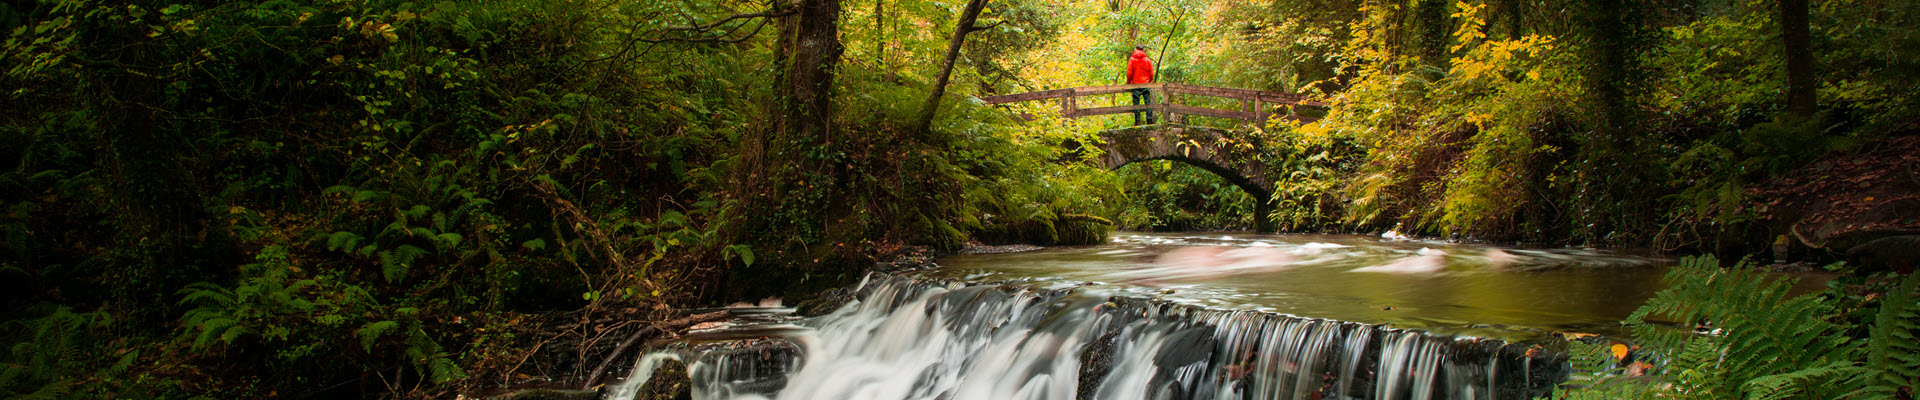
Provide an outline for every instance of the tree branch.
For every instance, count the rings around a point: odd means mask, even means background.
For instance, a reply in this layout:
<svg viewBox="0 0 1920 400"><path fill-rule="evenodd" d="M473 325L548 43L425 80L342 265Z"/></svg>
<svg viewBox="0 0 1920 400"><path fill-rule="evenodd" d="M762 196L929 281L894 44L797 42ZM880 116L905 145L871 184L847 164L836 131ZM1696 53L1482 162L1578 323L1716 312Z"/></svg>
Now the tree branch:
<svg viewBox="0 0 1920 400"><path fill-rule="evenodd" d="M689 32L689 35L696 35L708 32L732 21L747 19L761 19L752 32L746 35L734 38L728 38L741 27L737 27L717 37L683 37L661 38L644 38L637 35L628 39L619 52L607 56L581 61L581 65L624 57L634 49L637 43L659 44L672 42L693 43L736 43L743 42L757 35L771 19L791 15L796 12L791 9L777 9L763 12L735 14L710 23L689 26L667 27L661 30L668 32Z"/></svg>
<svg viewBox="0 0 1920 400"><path fill-rule="evenodd" d="M987 25L981 26L974 26L969 28L968 31L969 33L977 31L985 30L994 28L1005 23L1005 19L1000 21L997 21Z"/></svg>
<svg viewBox="0 0 1920 400"><path fill-rule="evenodd" d="M738 27L723 34L716 37L679 37L655 39L636 39L637 42L641 42L654 44L671 42L694 43L722 43L722 44L743 42L756 36L767 25L771 18L760 20L758 24L748 34L732 38L727 38L739 29Z"/></svg>
<svg viewBox="0 0 1920 400"><path fill-rule="evenodd" d="M668 27L663 29L670 31L703 31L710 30L731 21L739 19L762 18L772 18L792 15L794 12L790 10L772 10L764 12L736 14L707 24L703 24L681 27Z"/></svg>

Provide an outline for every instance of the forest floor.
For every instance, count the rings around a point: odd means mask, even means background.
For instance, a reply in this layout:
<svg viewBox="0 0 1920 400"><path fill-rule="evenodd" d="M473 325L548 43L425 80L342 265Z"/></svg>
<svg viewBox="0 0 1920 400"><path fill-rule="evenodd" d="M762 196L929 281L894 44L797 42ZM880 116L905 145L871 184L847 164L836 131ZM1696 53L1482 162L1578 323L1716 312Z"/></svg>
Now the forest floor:
<svg viewBox="0 0 1920 400"><path fill-rule="evenodd" d="M1811 248L1840 252L1863 242L1886 236L1920 234L1920 129L1910 128L1857 147L1853 152L1828 155L1781 177L1761 184L1748 192L1756 202L1760 223L1789 234L1801 244Z"/></svg>

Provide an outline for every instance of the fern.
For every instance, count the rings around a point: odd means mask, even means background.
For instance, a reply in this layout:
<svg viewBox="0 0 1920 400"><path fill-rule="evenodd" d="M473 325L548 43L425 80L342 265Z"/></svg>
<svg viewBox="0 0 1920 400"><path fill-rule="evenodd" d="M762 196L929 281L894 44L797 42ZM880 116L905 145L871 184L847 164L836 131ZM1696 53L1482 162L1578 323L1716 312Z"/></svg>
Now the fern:
<svg viewBox="0 0 1920 400"><path fill-rule="evenodd" d="M184 305L199 305L221 307L227 307L234 303L233 296L231 292L222 287L204 282L190 284L178 293L184 295L179 304Z"/></svg>
<svg viewBox="0 0 1920 400"><path fill-rule="evenodd" d="M90 363L89 355L98 353L93 333L112 324L104 313L75 313L66 307L57 307L43 317L8 321L0 324L4 329L2 339L9 344L5 353L0 355L0 397L12 399L55 399L68 398L76 388L78 378L97 367Z"/></svg>
<svg viewBox="0 0 1920 400"><path fill-rule="evenodd" d="M1920 330L1920 303L1916 299L1916 290L1920 290L1920 273L1904 277L1890 289L1882 302L1868 341L1868 353L1867 368L1875 373L1875 378L1867 390L1869 395L1882 396L1891 396L1902 387L1913 388L1920 386L1915 380L1920 377L1920 340L1915 339Z"/></svg>
<svg viewBox="0 0 1920 400"><path fill-rule="evenodd" d="M71 393L74 382L69 379L62 379L44 385L34 392L14 397L11 399L20 400L50 400L65 399Z"/></svg>
<svg viewBox="0 0 1920 400"><path fill-rule="evenodd" d="M1719 367L1725 350L1716 337L1701 336L1688 341L1669 365L1670 373L1678 386L1672 394L1676 397L1705 399L1726 398L1732 397L1731 392L1727 385L1727 378L1724 370Z"/></svg>
<svg viewBox="0 0 1920 400"><path fill-rule="evenodd" d="M1817 294L1788 297L1793 279L1774 279L1752 271L1751 262L1744 261L1730 269L1721 269L1716 259L1709 257L1687 257L1663 279L1669 285L1627 319L1637 336L1653 349L1678 350L1666 370L1675 384L1668 397L1708 399L1737 398L1765 399L1854 397L1875 382L1873 371L1882 371L1879 387L1898 387L1884 382L1901 379L1897 368L1905 357L1911 367L1913 291L1907 285L1904 299L1889 298L1888 306L1881 308L1883 323L1875 329L1875 338L1862 342L1845 336L1846 328L1827 320L1836 311ZM1691 326L1706 326L1718 332L1712 336L1697 335L1686 329L1673 329L1646 323L1649 318L1659 318ZM1896 322L1903 316L1909 320L1905 326ZM1857 362L1865 356L1872 359L1867 364Z"/></svg>
<svg viewBox="0 0 1920 400"><path fill-rule="evenodd" d="M425 205L416 205L402 212L400 214L408 219L419 219L426 218L431 211L431 208Z"/></svg>
<svg viewBox="0 0 1920 400"><path fill-rule="evenodd" d="M1635 334L1661 348L1681 348L1691 333L1645 324L1646 317L1657 316L1685 324L1702 323L1722 329L1725 335L1726 357L1721 363L1735 381L1743 382L1753 378L1822 365L1834 360L1847 359L1857 346L1840 333L1839 327L1820 318L1832 311L1813 294L1785 298L1792 285L1792 279L1769 279L1763 274L1752 272L1748 262L1743 262L1731 269L1721 270L1713 257L1686 258L1664 278L1670 286L1629 317L1628 323L1635 325Z"/></svg>
<svg viewBox="0 0 1920 400"><path fill-rule="evenodd" d="M408 344L405 354L416 364L416 368L421 368L434 383L444 383L452 380L465 378L469 375L449 358L440 345L429 337L423 330L415 329L409 337Z"/></svg>
<svg viewBox="0 0 1920 400"><path fill-rule="evenodd" d="M358 243L364 239L361 236L352 232L340 231L325 236L328 249L338 251L351 251L356 248Z"/></svg>
<svg viewBox="0 0 1920 400"><path fill-rule="evenodd" d="M1762 400L1805 399L1820 398L1840 398L1839 394L1830 392L1849 385L1837 385L1833 382L1846 382L1867 370L1846 361L1836 361L1829 364L1782 373L1758 377L1748 381L1743 385L1745 399Z"/></svg>
<svg viewBox="0 0 1920 400"><path fill-rule="evenodd" d="M389 320L370 323L360 328L359 335L364 349L371 354L373 344L383 335L387 332L399 326L398 322Z"/></svg>
<svg viewBox="0 0 1920 400"><path fill-rule="evenodd" d="M190 326L198 331L192 343L193 347L197 349L206 348L216 339L221 339L228 343L244 335L247 331L244 327L239 327L238 320L221 315L217 315L209 312L197 312L190 316Z"/></svg>
<svg viewBox="0 0 1920 400"><path fill-rule="evenodd" d="M411 267L405 262L401 261L394 251L383 251L378 253L378 257L382 268L382 274L386 281L390 283L397 282L404 278Z"/></svg>

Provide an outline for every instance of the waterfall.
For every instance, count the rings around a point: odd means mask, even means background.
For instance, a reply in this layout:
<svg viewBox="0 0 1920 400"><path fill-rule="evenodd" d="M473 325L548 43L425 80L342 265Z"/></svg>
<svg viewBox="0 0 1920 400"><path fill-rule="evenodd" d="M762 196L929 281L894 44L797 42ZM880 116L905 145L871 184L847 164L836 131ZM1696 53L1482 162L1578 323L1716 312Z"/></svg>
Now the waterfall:
<svg viewBox="0 0 1920 400"><path fill-rule="evenodd" d="M636 363L630 378L610 391L608 399L630 400L665 360L685 361L696 399L1049 399L1072 400L1140 399L1528 399L1542 396L1567 373L1565 360L1525 345L1485 339L1444 337L1411 330L1255 311L1209 309L1157 300L1065 289L1038 289L1016 283L974 284L917 278L910 275L875 275L857 289L855 299L829 315L796 321L758 334L704 337L700 334L656 345Z"/></svg>

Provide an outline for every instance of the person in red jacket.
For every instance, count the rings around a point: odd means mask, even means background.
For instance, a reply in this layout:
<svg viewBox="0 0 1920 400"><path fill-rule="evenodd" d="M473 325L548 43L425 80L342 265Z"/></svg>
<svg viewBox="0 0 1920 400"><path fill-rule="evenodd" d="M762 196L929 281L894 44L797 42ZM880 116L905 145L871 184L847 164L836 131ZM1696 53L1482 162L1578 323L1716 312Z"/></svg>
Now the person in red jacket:
<svg viewBox="0 0 1920 400"><path fill-rule="evenodd" d="M1153 83L1155 78L1155 71L1152 61L1148 59L1144 46L1136 45L1127 64L1125 75L1127 84L1138 84ZM1149 88L1130 89L1133 105L1152 104L1152 94ZM1155 124L1155 114L1150 111L1134 111L1135 125L1140 125L1144 113L1146 124Z"/></svg>

